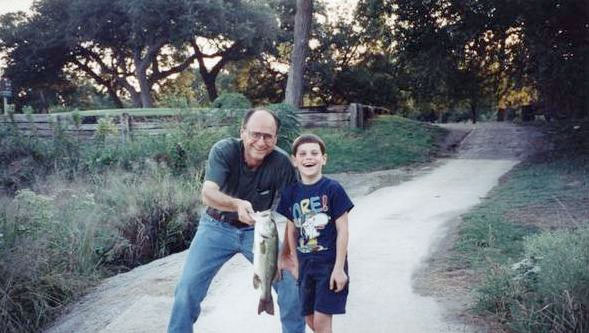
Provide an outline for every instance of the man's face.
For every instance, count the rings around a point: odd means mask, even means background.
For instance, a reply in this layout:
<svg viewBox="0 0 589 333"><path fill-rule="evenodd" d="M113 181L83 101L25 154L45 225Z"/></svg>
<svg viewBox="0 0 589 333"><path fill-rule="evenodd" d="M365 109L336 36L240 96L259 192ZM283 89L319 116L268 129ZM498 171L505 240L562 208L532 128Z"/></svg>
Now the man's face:
<svg viewBox="0 0 589 333"><path fill-rule="evenodd" d="M271 153L277 141L276 123L272 115L264 111L256 111L249 119L244 128L242 128L240 136L244 144L244 149L245 161L248 167L258 167L266 156Z"/></svg>

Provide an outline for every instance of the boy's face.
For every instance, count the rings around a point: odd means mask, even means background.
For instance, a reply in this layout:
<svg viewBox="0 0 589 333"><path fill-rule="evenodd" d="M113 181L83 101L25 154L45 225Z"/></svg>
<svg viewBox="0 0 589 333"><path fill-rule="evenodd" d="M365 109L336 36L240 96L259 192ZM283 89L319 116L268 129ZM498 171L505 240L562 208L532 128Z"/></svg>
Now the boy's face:
<svg viewBox="0 0 589 333"><path fill-rule="evenodd" d="M312 183L322 177L322 168L326 163L327 157L321 151L321 149L318 143L302 143L298 148L294 160L295 166L298 170L304 183Z"/></svg>

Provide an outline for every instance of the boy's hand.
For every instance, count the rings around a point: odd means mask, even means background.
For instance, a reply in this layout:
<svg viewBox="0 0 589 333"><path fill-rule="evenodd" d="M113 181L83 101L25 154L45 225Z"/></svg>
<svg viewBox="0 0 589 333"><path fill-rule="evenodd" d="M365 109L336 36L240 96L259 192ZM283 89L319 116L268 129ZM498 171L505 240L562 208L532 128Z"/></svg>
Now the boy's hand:
<svg viewBox="0 0 589 333"><path fill-rule="evenodd" d="M330 290L333 290L334 292L338 292L344 289L348 281L348 277L346 273L342 270L336 270L334 269L331 275L330 280Z"/></svg>

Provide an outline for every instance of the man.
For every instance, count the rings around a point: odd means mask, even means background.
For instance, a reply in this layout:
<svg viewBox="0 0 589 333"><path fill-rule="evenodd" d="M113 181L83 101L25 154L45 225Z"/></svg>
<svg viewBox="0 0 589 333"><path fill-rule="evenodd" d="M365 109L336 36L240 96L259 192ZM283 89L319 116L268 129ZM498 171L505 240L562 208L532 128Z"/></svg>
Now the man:
<svg viewBox="0 0 589 333"><path fill-rule="evenodd" d="M175 299L167 332L192 332L192 327L200 312L200 304L205 297L211 281L222 265L237 253L242 253L251 263L253 259L252 247L254 234L253 227L254 221L250 214L254 212L269 209L284 186L296 180L296 173L286 153L276 147L277 138L280 122L272 112L262 109L250 110L244 117L240 133L240 140L233 138L224 139L216 143L210 151L202 191L202 199L207 208L200 220L197 232L191 244L180 280L176 288ZM284 273L282 280L273 285L277 291L283 332L288 333L305 332L305 323L301 313L296 284L292 275ZM286 268L286 258L290 257L287 252L289 247L284 245L280 266Z"/></svg>

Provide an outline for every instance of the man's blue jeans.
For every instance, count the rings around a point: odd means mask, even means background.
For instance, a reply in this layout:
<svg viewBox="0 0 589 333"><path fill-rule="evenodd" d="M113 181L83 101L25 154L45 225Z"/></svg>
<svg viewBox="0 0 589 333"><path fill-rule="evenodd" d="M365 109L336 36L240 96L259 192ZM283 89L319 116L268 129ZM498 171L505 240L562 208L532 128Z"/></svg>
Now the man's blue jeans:
<svg viewBox="0 0 589 333"><path fill-rule="evenodd" d="M238 253L242 253L251 263L254 259L252 250L254 233L253 228L238 229L226 223L215 220L206 214L202 214L197 232L190 246L181 277L175 291L175 299L167 332L193 332L193 324L197 319L201 310L200 305L206 295L211 282L213 278L225 262ZM284 271L282 281L275 282L273 286L277 293L283 333L298 333L305 332L305 324L301 309L296 282L290 272ZM228 309L231 304L227 304Z"/></svg>

